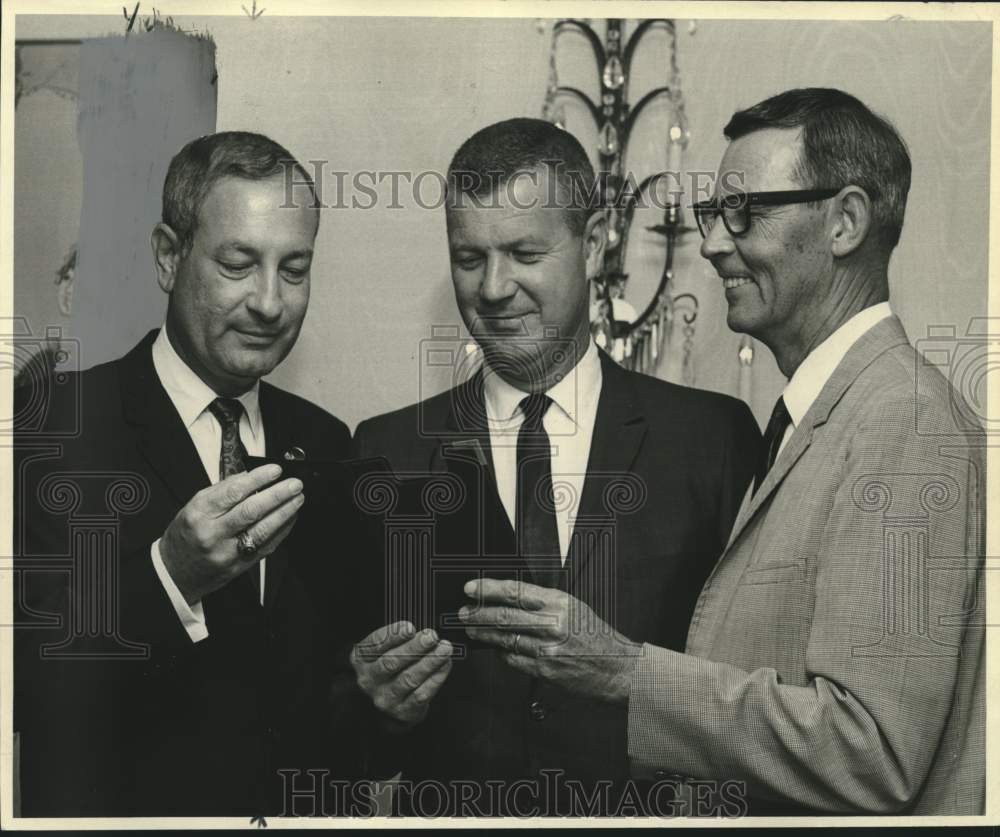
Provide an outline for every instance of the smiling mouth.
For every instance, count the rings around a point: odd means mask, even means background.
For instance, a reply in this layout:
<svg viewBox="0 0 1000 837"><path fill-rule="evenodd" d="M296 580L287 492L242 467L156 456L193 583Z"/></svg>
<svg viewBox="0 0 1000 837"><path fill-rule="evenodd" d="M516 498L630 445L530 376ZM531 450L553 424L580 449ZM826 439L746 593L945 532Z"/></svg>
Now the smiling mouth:
<svg viewBox="0 0 1000 837"><path fill-rule="evenodd" d="M495 315L480 315L480 321L486 328L495 327L505 328L518 327L523 327L524 321L532 312L524 312L526 313Z"/></svg>
<svg viewBox="0 0 1000 837"><path fill-rule="evenodd" d="M728 276L727 277L723 277L724 287L727 290L736 288L746 284L752 283L753 281L749 276Z"/></svg>
<svg viewBox="0 0 1000 837"><path fill-rule="evenodd" d="M242 336L249 339L259 341L272 341L276 339L280 336L280 332L257 332L241 330L237 329L237 332Z"/></svg>

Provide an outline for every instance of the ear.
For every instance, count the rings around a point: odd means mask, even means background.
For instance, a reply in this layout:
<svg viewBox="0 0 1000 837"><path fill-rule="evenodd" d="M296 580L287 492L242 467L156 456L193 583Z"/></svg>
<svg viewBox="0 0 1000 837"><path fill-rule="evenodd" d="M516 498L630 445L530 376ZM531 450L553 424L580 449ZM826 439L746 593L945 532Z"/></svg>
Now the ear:
<svg viewBox="0 0 1000 837"><path fill-rule="evenodd" d="M607 221L603 210L596 210L587 220L584 231L583 240L586 263L586 278L591 281L601 274L604 264L604 255L607 239Z"/></svg>
<svg viewBox="0 0 1000 837"><path fill-rule="evenodd" d="M181 250L179 238L172 228L163 223L158 223L154 228L151 235L151 243L158 284L164 292L168 293L172 291L176 278L178 264L181 258Z"/></svg>
<svg viewBox="0 0 1000 837"><path fill-rule="evenodd" d="M856 186L847 186L833 200L835 216L832 230L831 251L835 257L844 257L858 249L865 240L872 226L872 213L871 200L864 190Z"/></svg>

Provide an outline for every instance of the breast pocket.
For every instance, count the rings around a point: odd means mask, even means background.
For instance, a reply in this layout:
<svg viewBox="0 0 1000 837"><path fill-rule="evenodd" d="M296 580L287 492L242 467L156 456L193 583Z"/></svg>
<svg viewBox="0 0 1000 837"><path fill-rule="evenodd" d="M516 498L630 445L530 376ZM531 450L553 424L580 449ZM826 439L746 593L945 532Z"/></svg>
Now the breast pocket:
<svg viewBox="0 0 1000 837"><path fill-rule="evenodd" d="M798 560L781 562L769 562L748 567L742 579L742 583L748 585L787 583L802 581L805 574L805 562Z"/></svg>

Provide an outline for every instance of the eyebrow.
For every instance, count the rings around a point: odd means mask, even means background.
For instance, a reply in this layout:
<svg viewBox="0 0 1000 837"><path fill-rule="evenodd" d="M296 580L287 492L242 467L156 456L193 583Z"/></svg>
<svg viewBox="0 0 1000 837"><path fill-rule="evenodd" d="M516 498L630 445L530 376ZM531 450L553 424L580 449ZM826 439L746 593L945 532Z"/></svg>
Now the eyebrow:
<svg viewBox="0 0 1000 837"><path fill-rule="evenodd" d="M497 248L507 251L517 250L526 247L544 247L548 246L545 242L529 235L509 242L505 242ZM479 252L482 248L472 244L466 244L460 242L449 248L452 253L455 253L464 251Z"/></svg>
<svg viewBox="0 0 1000 837"><path fill-rule="evenodd" d="M505 243L504 248L508 250L516 250L525 247L538 247L545 246L544 242L529 235L508 243Z"/></svg>
<svg viewBox="0 0 1000 837"><path fill-rule="evenodd" d="M259 256L259 250L251 246L238 241L231 241L220 244L216 250L216 254L220 253L227 250L234 250L242 254L253 256ZM288 260L302 258L311 258L314 251L310 248L304 248L295 250L283 255L282 260Z"/></svg>

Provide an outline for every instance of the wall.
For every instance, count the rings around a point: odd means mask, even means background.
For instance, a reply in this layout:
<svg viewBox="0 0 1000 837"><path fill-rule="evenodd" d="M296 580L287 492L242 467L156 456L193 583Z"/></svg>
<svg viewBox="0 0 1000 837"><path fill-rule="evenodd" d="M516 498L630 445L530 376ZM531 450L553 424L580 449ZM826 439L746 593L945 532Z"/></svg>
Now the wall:
<svg viewBox="0 0 1000 837"><path fill-rule="evenodd" d="M914 341L933 324L952 323L963 333L970 317L986 313L991 43L990 24L893 22L876 23L699 21L692 35L685 20L679 24L680 64L692 137L684 167L713 172L725 146L720 130L733 111L790 86L841 86L893 120L910 146L915 176L903 237L890 269L893 302ZM535 20L274 18L266 14L255 21L243 17L178 19L185 28L210 31L218 49L218 129L248 128L271 134L303 160L328 160L328 170L442 171L458 144L478 127L509 116L539 113L548 73L548 35L539 33ZM391 209L385 201L370 210L332 209L325 212L319 235L311 307L299 345L272 378L321 404L353 425L367 416L402 406L448 385L448 376L421 367L421 345L435 325L459 326L450 287L443 215L401 198L404 208ZM678 291L694 291L702 301L693 360L699 386L737 393L736 337L725 327L725 305L718 277L698 255L697 233L682 241L677 260ZM763 347L755 360L752 405L762 423L784 381ZM639 52L632 85L636 92L666 77L665 36L660 34ZM628 266L637 286L657 267L660 253L652 242L634 246ZM662 138L647 130L634 138L634 166L665 162ZM587 53L570 48L559 68L566 80L584 77ZM66 21L65 26L103 31L120 28L120 20ZM34 23L18 18L18 37ZM46 18L48 33L64 25ZM149 325L155 325L162 311L149 312ZM571 128L584 124L571 113ZM146 254L146 240L135 243Z"/></svg>
<svg viewBox="0 0 1000 837"><path fill-rule="evenodd" d="M188 140L214 130L216 122L214 47L209 39L188 37L173 31L138 32L127 38L106 36L123 28L105 18L18 17L16 38L44 43L54 37L84 39L79 44L26 46L25 53L60 50L63 55L58 87L49 84L21 100L16 109L15 192L15 314L26 319L33 334L43 334L48 326L57 326L80 346L79 364L84 368L119 357L164 318L165 300L152 271L150 231L160 217L162 185L171 156ZM79 243L71 300L60 312L54 278L71 245ZM31 77L46 78L44 63Z"/></svg>
<svg viewBox="0 0 1000 837"><path fill-rule="evenodd" d="M150 241L150 230L160 219L162 186L171 156L189 140L213 131L216 121L216 90L214 86L214 50L210 40L186 37L169 30L123 37L84 40L80 53L80 111L78 133L84 168L79 252L73 320L85 366L112 360L134 345L163 315L165 298L154 280Z"/></svg>
<svg viewBox="0 0 1000 837"><path fill-rule="evenodd" d="M15 191L17 206L14 222L14 310L36 337L44 335L46 326L60 328L63 336L68 336L70 321L60 310L59 299L56 276L78 240L82 189L82 162L76 138L79 44L56 44L28 46L22 51L27 89L17 105L15 131ZM18 366L27 358L18 358Z"/></svg>

